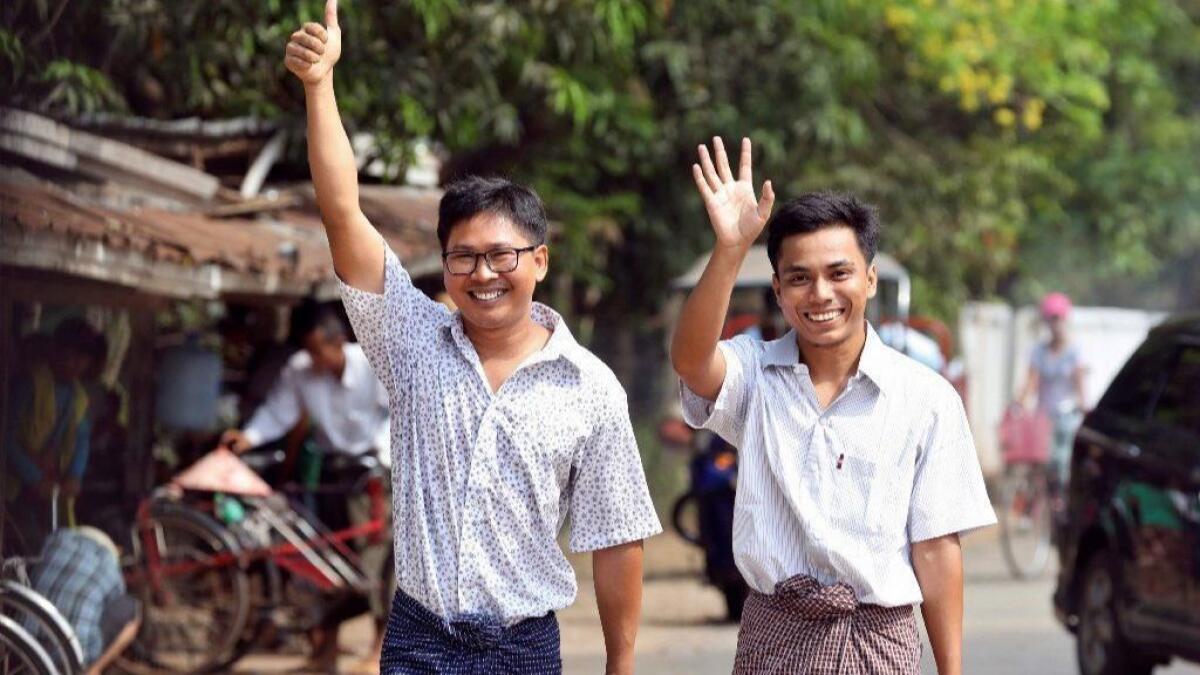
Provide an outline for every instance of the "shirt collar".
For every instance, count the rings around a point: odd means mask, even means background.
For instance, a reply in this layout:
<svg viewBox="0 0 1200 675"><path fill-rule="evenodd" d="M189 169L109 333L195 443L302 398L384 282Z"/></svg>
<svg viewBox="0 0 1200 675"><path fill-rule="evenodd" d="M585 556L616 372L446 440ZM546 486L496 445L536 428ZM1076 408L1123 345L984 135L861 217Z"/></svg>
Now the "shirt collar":
<svg viewBox="0 0 1200 675"><path fill-rule="evenodd" d="M562 358L578 368L582 368L581 349L561 315L549 307L539 302L533 302L531 309L531 318L551 332L551 336L543 348L529 358L522 367L545 361L549 361ZM474 352L474 347L465 333L463 325L461 311L455 311L443 326L448 331L453 341L462 349L470 348Z"/></svg>
<svg viewBox="0 0 1200 675"><path fill-rule="evenodd" d="M881 340L872 326L867 322L867 335L863 350L860 356L856 376L865 375L881 390L885 389L890 381L890 373L888 348ZM761 362L762 367L775 366L786 367L800 365L800 354L795 330L793 329L782 337L767 343Z"/></svg>
<svg viewBox="0 0 1200 675"><path fill-rule="evenodd" d="M783 336L766 344L766 348L761 361L763 367L772 366L791 366L799 364L800 360L796 333L794 329L789 331Z"/></svg>
<svg viewBox="0 0 1200 675"><path fill-rule="evenodd" d="M890 383L893 370L891 360L890 348L885 345L873 327L868 322L867 327L867 338L859 362L859 373L866 375L871 380L882 390L886 389Z"/></svg>

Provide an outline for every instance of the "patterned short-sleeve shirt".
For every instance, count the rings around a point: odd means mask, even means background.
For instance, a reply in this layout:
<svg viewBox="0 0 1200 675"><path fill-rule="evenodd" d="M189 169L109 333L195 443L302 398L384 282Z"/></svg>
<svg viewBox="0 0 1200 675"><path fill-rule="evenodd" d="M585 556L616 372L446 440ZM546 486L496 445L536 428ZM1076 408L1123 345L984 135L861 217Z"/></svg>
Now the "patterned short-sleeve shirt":
<svg viewBox="0 0 1200 675"><path fill-rule="evenodd" d="M556 539L569 512L571 519L570 546L573 551L590 551L646 538L660 532L631 425L625 393L610 369L575 341L559 314L536 302L531 317L552 332L548 344L521 364L496 392L492 392L475 349L463 330L462 318L419 292L391 249L386 246L383 294L374 294L340 284L350 321L379 379L388 390L392 432L396 579L399 588L444 619L485 616L509 624L565 607L574 600L577 586L573 571Z"/></svg>
<svg viewBox="0 0 1200 675"><path fill-rule="evenodd" d="M735 560L751 588L771 594L776 584L797 575L810 575L824 584L843 582L851 585L860 601L885 606L911 605L923 601L911 561L910 544L995 523L963 405L953 387L940 374L884 345L870 326L857 371L839 396L822 409L806 365L802 363L794 331L772 342L743 337L719 343L728 367L717 401L707 401L683 386L684 417L691 425L711 429L740 449L733 540Z"/></svg>

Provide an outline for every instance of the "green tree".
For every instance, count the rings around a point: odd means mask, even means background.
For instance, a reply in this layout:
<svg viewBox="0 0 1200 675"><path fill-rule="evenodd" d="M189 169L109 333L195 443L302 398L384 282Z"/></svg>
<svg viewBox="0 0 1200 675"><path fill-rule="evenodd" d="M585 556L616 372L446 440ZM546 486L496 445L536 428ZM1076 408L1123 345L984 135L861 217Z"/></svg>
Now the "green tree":
<svg viewBox="0 0 1200 675"><path fill-rule="evenodd" d="M529 0L519 3L412 0L398 3L344 2L347 53L337 75L340 100L349 125L376 133L383 159L397 171L407 163L413 139L431 137L447 152L444 179L468 172L509 174L540 189L558 225L556 302L607 332L621 334L660 307L668 282L708 246L710 236L687 173L697 145L714 134L755 139L760 177L772 177L782 199L816 187L854 190L880 205L886 227L884 245L915 273L917 309L950 319L965 298L1000 296L1026 300L1050 287L1066 287L1086 301L1164 299L1143 289L1165 274L1177 284L1179 302L1198 302L1200 280L1185 270L1200 250L1200 110L1200 6L1190 0L834 0L727 3L714 0ZM302 113L300 92L281 67L281 47L297 23L319 18L320 3L177 0L101 0L85 3L14 0L0 9L0 96L16 104L66 114L106 108L159 117L250 114L297 119Z"/></svg>

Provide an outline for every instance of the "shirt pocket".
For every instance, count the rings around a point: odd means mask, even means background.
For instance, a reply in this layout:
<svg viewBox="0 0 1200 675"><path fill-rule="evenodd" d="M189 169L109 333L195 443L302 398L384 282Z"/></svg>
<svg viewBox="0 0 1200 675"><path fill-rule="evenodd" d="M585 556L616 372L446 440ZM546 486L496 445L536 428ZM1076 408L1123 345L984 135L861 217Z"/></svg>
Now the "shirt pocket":
<svg viewBox="0 0 1200 675"><path fill-rule="evenodd" d="M852 535L876 535L884 528L880 512L883 493L884 472L878 464L866 458L850 455L842 455L836 460L832 471L834 488L825 504L832 511L830 519L839 530Z"/></svg>

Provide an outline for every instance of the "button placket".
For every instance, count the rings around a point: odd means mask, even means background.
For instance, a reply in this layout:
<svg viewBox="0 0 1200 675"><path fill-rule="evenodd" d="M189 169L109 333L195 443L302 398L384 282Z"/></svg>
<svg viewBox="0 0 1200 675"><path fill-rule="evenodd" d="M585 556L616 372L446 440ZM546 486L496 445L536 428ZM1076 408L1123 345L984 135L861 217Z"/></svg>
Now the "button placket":
<svg viewBox="0 0 1200 675"><path fill-rule="evenodd" d="M495 411L499 401L493 396L479 422L479 427L468 457L469 462L467 483L459 507L458 540L457 545L459 576L458 592L459 610L466 606L465 594L474 577L472 572L476 564L477 544L477 525L480 519L483 491L480 487L478 476L489 456L494 456L494 426Z"/></svg>

